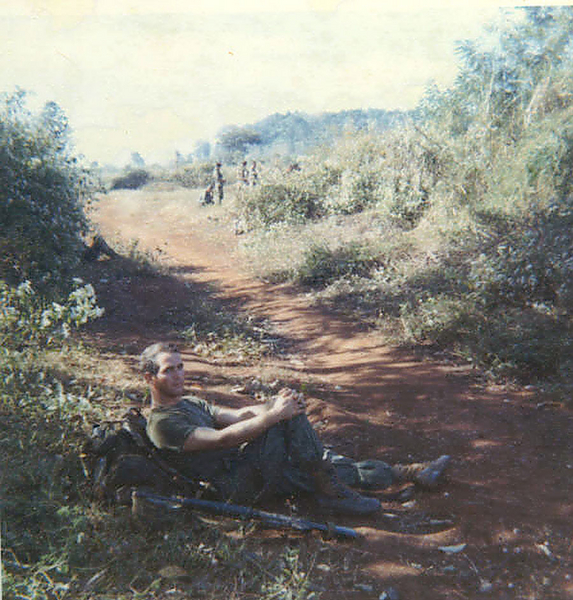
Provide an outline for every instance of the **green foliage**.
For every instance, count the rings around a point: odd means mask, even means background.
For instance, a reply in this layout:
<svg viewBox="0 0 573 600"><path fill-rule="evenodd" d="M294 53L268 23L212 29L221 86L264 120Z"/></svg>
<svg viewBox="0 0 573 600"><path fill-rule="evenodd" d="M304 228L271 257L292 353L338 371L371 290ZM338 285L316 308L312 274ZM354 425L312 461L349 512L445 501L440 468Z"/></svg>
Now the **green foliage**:
<svg viewBox="0 0 573 600"><path fill-rule="evenodd" d="M88 227L83 209L89 194L94 188L87 171L81 167L71 152L67 119L56 104L49 102L39 114L31 114L26 107L26 96L24 92L17 92L3 98L0 108L0 209L0 278L15 283L27 280L44 287L55 287L72 273L79 261L83 247L81 237Z"/></svg>
<svg viewBox="0 0 573 600"><path fill-rule="evenodd" d="M432 89L421 106L424 136L435 143L442 177L440 187L429 188L432 205L443 202L436 193L441 192L448 203L447 215L465 214L464 236L454 241L453 249L472 263L469 270L457 265L463 285L446 293L430 293L417 304L404 304L401 317L412 338L429 340L446 347L454 345L493 370L527 379L570 377L572 331L571 326L573 246L571 242L572 211L571 160L573 153L571 122L573 94L569 66L573 51L570 34L573 11L568 8L527 9L524 20L507 21L506 27L493 32L488 41L466 41L459 47L460 71L454 88L441 94ZM445 223L437 223L445 232L452 227ZM458 262L453 254L444 261Z"/></svg>
<svg viewBox="0 0 573 600"><path fill-rule="evenodd" d="M127 173L113 179L111 185L111 190L124 189L133 189L131 190L139 189L151 181L151 177L147 170L143 169L130 169Z"/></svg>
<svg viewBox="0 0 573 600"><path fill-rule="evenodd" d="M322 287L338 279L354 275L365 276L377 263L367 248L359 243L353 242L349 244L333 249L323 245L313 245L306 252L304 258L295 275L295 280L304 285L315 287Z"/></svg>
<svg viewBox="0 0 573 600"><path fill-rule="evenodd" d="M211 162L201 162L184 166L183 169L178 170L169 178L186 188L202 188L207 186L212 183L214 166Z"/></svg>
<svg viewBox="0 0 573 600"><path fill-rule="evenodd" d="M21 348L25 346L43 346L58 342L68 338L72 330L102 315L104 310L97 306L94 289L91 284L83 285L82 280L76 279L74 283L75 287L69 294L64 303L48 302L36 293L28 280L13 288L0 281L0 343L5 348Z"/></svg>
<svg viewBox="0 0 573 600"><path fill-rule="evenodd" d="M430 192L440 172L436 151L430 147L413 128L405 128L399 132L389 131L382 137L365 134L344 137L334 148L318 150L304 161L301 170L295 173L278 173L266 177L265 185L245 192L240 200L241 208L245 216L244 220L252 226L266 227L278 223L303 223L307 220L333 215L352 215L376 207L382 215L391 218L398 225L408 229L416 225L431 206Z"/></svg>
<svg viewBox="0 0 573 600"><path fill-rule="evenodd" d="M267 183L257 186L245 192L242 199L241 208L246 224L267 227L273 224L282 222L291 223L302 223L310 219L317 218L323 214L323 208L316 194L289 182L282 183Z"/></svg>
<svg viewBox="0 0 573 600"><path fill-rule="evenodd" d="M435 297L431 296L412 305L402 304L401 319L407 337L416 342L429 342L456 352L472 362L486 368L496 376L511 377L526 382L570 377L569 369L573 358L572 332L566 321L551 311L547 305L539 304L526 308L503 305L485 306L479 296L464 296L456 298L447 294L441 294Z"/></svg>
<svg viewBox="0 0 573 600"><path fill-rule="evenodd" d="M313 153L304 161L302 170L298 173L289 175L288 180L302 189L312 190L323 207L322 216L355 214L375 205L382 199L384 147L377 138L367 133L354 136L344 136L334 149L322 148Z"/></svg>
<svg viewBox="0 0 573 600"><path fill-rule="evenodd" d="M546 303L555 310L570 313L573 297L573 249L571 241L571 234L573 223L573 210L569 209L565 211L543 211L523 216L519 219L505 219L497 224L497 231L490 229L487 244L472 265L469 275L469 283L489 305L502 302L524 306Z"/></svg>
<svg viewBox="0 0 573 600"><path fill-rule="evenodd" d="M503 26L491 27L489 33L475 40L464 40L458 44L459 69L455 85L443 93L438 92L436 88L432 89L418 109L425 118L440 119L456 135L464 135L476 120L486 124L496 134L507 133L514 137L520 135L531 119L544 110L548 92L552 87L550 81L568 73L572 52L570 31L573 23L573 13L569 7L530 7L522 10L522 19L505 19Z"/></svg>

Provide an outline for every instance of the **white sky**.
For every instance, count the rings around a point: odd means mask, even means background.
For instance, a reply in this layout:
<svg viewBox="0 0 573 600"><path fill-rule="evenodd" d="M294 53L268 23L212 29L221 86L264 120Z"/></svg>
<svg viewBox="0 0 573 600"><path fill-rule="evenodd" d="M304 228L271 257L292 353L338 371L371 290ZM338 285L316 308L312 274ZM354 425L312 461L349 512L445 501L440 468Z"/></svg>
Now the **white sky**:
<svg viewBox="0 0 573 600"><path fill-rule="evenodd" d="M431 79L443 86L450 83L455 72L454 41L478 35L483 23L494 18L501 3L487 0L441 2L362 0L2 0L0 7L0 71L4 93L19 87L34 93L38 101L55 100L67 114L74 133L76 149L90 161L125 164L133 151L140 152L147 162L172 158L176 150L189 153L197 139L211 139L223 125L253 123L273 113L301 110L310 113L360 108L413 108Z"/></svg>

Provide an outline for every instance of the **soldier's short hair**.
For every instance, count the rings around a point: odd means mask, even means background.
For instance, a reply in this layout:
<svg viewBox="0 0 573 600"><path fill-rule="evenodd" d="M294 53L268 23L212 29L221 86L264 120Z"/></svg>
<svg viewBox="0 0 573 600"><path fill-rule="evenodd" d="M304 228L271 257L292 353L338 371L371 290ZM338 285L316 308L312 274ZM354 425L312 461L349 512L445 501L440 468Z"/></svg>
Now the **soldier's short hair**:
<svg viewBox="0 0 573 600"><path fill-rule="evenodd" d="M148 346L141 354L139 360L139 367L142 373L149 373L155 375L159 372L158 355L165 353L180 353L178 348L174 343L160 342Z"/></svg>

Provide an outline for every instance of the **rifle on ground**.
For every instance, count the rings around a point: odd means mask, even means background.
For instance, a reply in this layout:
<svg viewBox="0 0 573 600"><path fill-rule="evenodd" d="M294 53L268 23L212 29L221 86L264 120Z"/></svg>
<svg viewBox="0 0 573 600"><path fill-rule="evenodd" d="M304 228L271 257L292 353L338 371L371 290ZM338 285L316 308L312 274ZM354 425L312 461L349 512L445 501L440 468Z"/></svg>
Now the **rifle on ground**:
<svg viewBox="0 0 573 600"><path fill-rule="evenodd" d="M301 532L320 531L332 537L352 539L359 539L359 534L354 529L327 523L314 522L306 519L268 512L249 507L222 502L188 497L168 496L163 496L139 489L134 489L132 493L132 504L135 512L139 501L147 502L157 507L174 509L179 508L190 508L204 513L235 518L243 520L254 520L269 528L284 529L289 529Z"/></svg>

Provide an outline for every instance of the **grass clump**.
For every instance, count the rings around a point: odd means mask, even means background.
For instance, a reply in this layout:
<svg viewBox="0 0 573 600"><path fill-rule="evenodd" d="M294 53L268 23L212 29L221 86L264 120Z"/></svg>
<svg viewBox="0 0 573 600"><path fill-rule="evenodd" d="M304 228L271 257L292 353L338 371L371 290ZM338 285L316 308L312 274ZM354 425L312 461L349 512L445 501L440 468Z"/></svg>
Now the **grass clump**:
<svg viewBox="0 0 573 600"><path fill-rule="evenodd" d="M352 242L347 245L332 249L324 245L313 245L305 252L305 256L294 277L295 281L305 286L322 287L342 278L352 276L364 276L377 265L377 259L371 255L366 247L357 242Z"/></svg>
<svg viewBox="0 0 573 600"><path fill-rule="evenodd" d="M289 182L267 183L253 188L243 194L240 209L246 223L250 226L259 226L266 227L279 223L301 223L321 216L324 212L318 197L313 191L299 187Z"/></svg>
<svg viewBox="0 0 573 600"><path fill-rule="evenodd" d="M234 360L243 363L253 363L258 361L263 357L279 353L285 350L284 340L276 334L270 324L266 321L236 314L224 309L217 310L208 302L195 304L193 312L193 324L183 329L181 335L184 339L193 344L193 351L202 356L226 360Z"/></svg>

